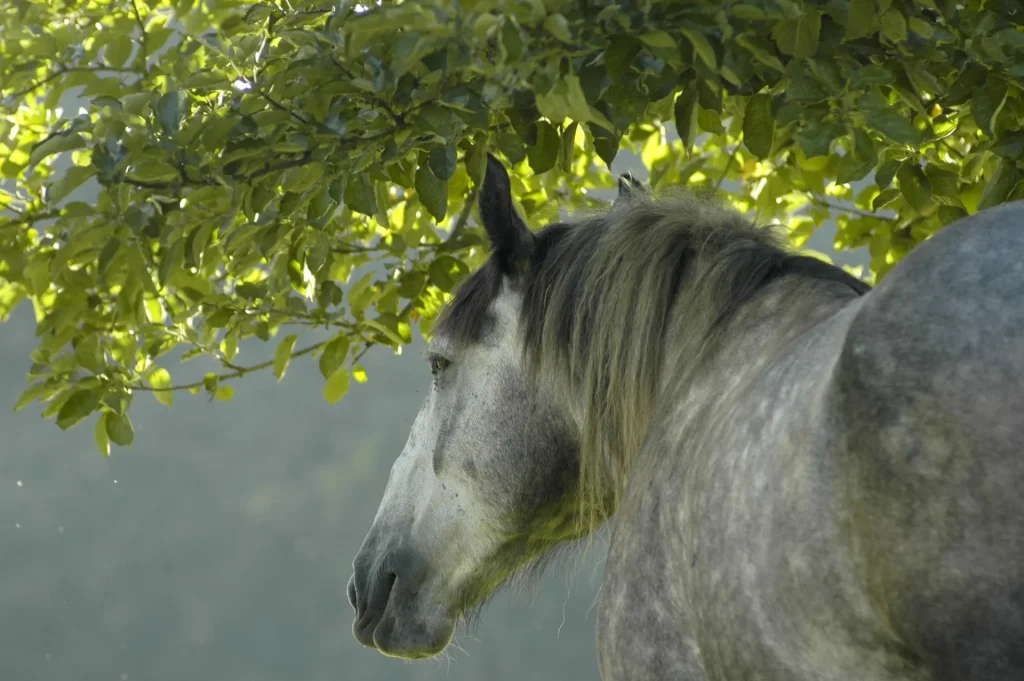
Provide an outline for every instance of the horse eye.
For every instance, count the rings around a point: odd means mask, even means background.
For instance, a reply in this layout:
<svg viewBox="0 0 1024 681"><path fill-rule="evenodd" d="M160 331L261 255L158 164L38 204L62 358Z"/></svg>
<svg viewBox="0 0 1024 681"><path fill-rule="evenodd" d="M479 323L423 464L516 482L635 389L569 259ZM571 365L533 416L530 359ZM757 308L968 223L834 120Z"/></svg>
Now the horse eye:
<svg viewBox="0 0 1024 681"><path fill-rule="evenodd" d="M451 361L439 355L431 355L429 358L429 362L432 374L436 376L447 368L451 363Z"/></svg>

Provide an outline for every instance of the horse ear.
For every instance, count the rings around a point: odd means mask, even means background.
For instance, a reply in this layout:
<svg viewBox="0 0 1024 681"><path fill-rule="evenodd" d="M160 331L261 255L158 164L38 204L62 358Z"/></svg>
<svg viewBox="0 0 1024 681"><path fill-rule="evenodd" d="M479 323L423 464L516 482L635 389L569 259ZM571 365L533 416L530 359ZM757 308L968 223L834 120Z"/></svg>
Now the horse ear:
<svg viewBox="0 0 1024 681"><path fill-rule="evenodd" d="M502 163L488 153L485 175L479 196L479 205L483 226L489 237L495 254L505 274L515 273L527 261L533 252L535 237L513 205L509 175Z"/></svg>
<svg viewBox="0 0 1024 681"><path fill-rule="evenodd" d="M625 203L635 197L648 195L648 190L641 181L636 178L628 171L619 177L618 182L618 194L614 204Z"/></svg>

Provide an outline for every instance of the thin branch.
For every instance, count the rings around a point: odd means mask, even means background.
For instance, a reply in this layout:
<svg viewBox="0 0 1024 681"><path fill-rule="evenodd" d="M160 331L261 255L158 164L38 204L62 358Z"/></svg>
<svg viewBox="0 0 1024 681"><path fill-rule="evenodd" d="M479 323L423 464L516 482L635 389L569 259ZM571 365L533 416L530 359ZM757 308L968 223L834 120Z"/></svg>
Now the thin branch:
<svg viewBox="0 0 1024 681"><path fill-rule="evenodd" d="M132 0L133 14L134 12L135 19L140 29L140 52L143 58L142 63L144 67L147 65L149 53L148 52L148 37L145 28L145 23L143 20L136 0Z"/></svg>
<svg viewBox="0 0 1024 681"><path fill-rule="evenodd" d="M60 217L61 211L59 210L53 210L55 211L50 211L28 215L25 215L19 218L4 222L0 222L0 228L28 224L32 224L38 221Z"/></svg>
<svg viewBox="0 0 1024 681"><path fill-rule="evenodd" d="M814 195L808 195L811 202L823 207L846 212L863 217L867 217L892 222L898 222L898 219L893 217L880 215L854 207L842 205Z"/></svg>
<svg viewBox="0 0 1024 681"><path fill-rule="evenodd" d="M256 87L257 92L269 103L274 107L289 114L292 117L303 125L309 126L310 122L297 113L289 109L274 99L261 88L257 86Z"/></svg>
<svg viewBox="0 0 1024 681"><path fill-rule="evenodd" d="M726 165L717 181L716 180L715 187L716 191L719 189L726 178L731 168L735 161L737 153L741 145L742 133L741 133L740 137L730 155Z"/></svg>
<svg viewBox="0 0 1024 681"><path fill-rule="evenodd" d="M128 73L138 74L137 70L129 68L119 68L107 66L96 66L88 67L76 66L68 67L62 66L52 73L40 80L22 89L7 95L0 94L0 96L6 97L21 98L42 86L58 78L63 75L74 72L99 72Z"/></svg>
<svg viewBox="0 0 1024 681"><path fill-rule="evenodd" d="M234 379L273 366L275 360L271 359L248 367L239 367L233 371L213 376L218 381ZM154 392L172 392L204 387L207 381L202 380L191 383L163 388L156 388L141 384L128 386L133 389ZM311 353L327 344L330 340L325 340L311 345L293 353L290 357L295 358Z"/></svg>
<svg viewBox="0 0 1024 681"><path fill-rule="evenodd" d="M479 191L479 185L476 185L470 192L459 215L457 217L448 238L445 243L454 242L455 239L459 237L464 230L468 222L472 209L476 202Z"/></svg>
<svg viewBox="0 0 1024 681"><path fill-rule="evenodd" d="M302 157L293 160L271 165L268 164L265 168L251 173L242 177L243 181L248 182L275 171L287 169L304 165L310 161L312 157L312 150L307 150Z"/></svg>

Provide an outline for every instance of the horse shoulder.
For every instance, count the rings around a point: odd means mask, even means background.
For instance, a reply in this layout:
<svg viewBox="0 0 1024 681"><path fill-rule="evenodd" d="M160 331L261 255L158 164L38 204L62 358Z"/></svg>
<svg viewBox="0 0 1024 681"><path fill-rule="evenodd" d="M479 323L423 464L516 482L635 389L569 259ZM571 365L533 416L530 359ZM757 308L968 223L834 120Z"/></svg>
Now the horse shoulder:
<svg viewBox="0 0 1024 681"><path fill-rule="evenodd" d="M834 376L836 417L842 435L836 458L843 481L840 487L867 590L895 633L918 653L937 678L986 679L1024 678L1024 502L1019 491L1024 484L1024 417L1024 201L983 212L948 228L910 254L864 300L847 331Z"/></svg>

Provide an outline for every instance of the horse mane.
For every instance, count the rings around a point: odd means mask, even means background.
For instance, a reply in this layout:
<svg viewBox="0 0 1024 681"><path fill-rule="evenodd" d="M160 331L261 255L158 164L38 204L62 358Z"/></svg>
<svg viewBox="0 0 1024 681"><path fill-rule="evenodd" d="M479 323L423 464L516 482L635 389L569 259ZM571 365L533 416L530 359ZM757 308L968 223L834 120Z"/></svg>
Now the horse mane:
<svg viewBox="0 0 1024 681"><path fill-rule="evenodd" d="M871 288L837 266L787 250L785 238L774 227L759 227L732 208L710 198L682 193L656 199L639 195L604 212L549 226L536 233L536 244L528 265L512 284L522 295L520 326L529 375L554 380L568 404L576 405L581 425L580 500L597 523L617 507L632 460L638 452L648 428L664 361L665 339L679 296L686 296L687 321L695 311L694 332L703 333L702 346L713 346L730 317L769 283L785 275L845 283L860 296ZM490 321L489 307L502 290L503 273L494 257L461 284L439 318L437 328L458 344L479 341Z"/></svg>

